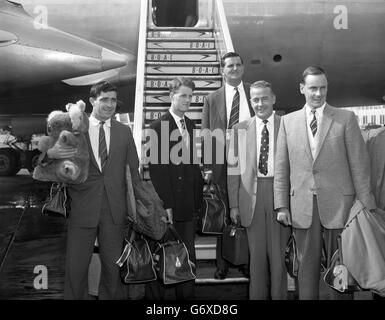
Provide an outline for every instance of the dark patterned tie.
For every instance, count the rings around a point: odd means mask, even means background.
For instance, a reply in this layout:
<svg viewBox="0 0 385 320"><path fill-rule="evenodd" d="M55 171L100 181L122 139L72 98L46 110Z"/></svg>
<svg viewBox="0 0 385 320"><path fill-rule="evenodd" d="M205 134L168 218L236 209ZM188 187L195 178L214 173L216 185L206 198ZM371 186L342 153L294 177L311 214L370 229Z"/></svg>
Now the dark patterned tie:
<svg viewBox="0 0 385 320"><path fill-rule="evenodd" d="M268 171L268 165L269 145L269 132L267 128L267 120L263 120L264 126L262 131L260 152L259 163L258 168L261 173L266 176Z"/></svg>
<svg viewBox="0 0 385 320"><path fill-rule="evenodd" d="M311 111L313 114L313 118L310 124L310 126L312 133L313 137L314 137L317 131L317 124L316 113L316 109L312 109Z"/></svg>
<svg viewBox="0 0 385 320"><path fill-rule="evenodd" d="M233 99L232 106L231 110L229 123L228 128L230 128L231 129L235 124L239 122L239 110L240 98L238 89L237 90L237 87L234 88L235 92Z"/></svg>
<svg viewBox="0 0 385 320"><path fill-rule="evenodd" d="M105 132L103 126L105 122L103 121L100 122L99 135L99 155L101 162L101 170L102 172L106 164L108 157L107 152L107 148L105 136Z"/></svg>

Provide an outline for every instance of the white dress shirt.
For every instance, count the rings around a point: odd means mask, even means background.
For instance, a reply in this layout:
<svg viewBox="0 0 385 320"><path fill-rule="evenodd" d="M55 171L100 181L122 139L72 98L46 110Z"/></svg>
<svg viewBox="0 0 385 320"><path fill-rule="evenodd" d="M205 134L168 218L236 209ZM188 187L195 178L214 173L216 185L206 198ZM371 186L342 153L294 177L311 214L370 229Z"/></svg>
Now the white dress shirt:
<svg viewBox="0 0 385 320"><path fill-rule="evenodd" d="M261 173L260 172L258 168L260 155L261 141L262 133L264 126L263 120L259 118L256 116L256 130L257 152L257 164L256 166L258 174L258 177L273 177L274 175L274 112L267 120L268 122L266 123L267 129L269 133L269 148L267 164L268 164L268 169L267 174L266 176Z"/></svg>
<svg viewBox="0 0 385 320"><path fill-rule="evenodd" d="M326 104L326 101L321 107L317 108L315 114L317 122L317 131L315 135L313 136L310 124L313 119L313 115L312 111L313 109L306 104L305 103L307 129L308 137L312 155L314 160L316 151L319 133L322 121L324 109Z"/></svg>
<svg viewBox="0 0 385 320"><path fill-rule="evenodd" d="M183 118L174 113L171 107L170 106L169 111L170 113L174 119L181 134L186 144L187 148L189 148L189 134L187 129L187 125L184 115ZM182 118L184 120L186 128L185 133L181 123Z"/></svg>
<svg viewBox="0 0 385 320"><path fill-rule="evenodd" d="M91 114L89 118L89 131L88 129L92 149L95 159L98 165L100 170L102 170L101 167L101 160L99 156L99 135L100 121L98 120ZM110 143L111 129L111 119L109 119L104 122L103 128L105 133L105 137L107 149L107 154L109 154Z"/></svg>
<svg viewBox="0 0 385 320"><path fill-rule="evenodd" d="M243 82L242 82L237 86L240 97L239 116L239 122L249 119L251 117L249 108L248 103L244 89ZM227 126L228 128L230 117L233 100L235 93L235 87L232 86L226 83L225 84L225 90L226 104L227 122Z"/></svg>

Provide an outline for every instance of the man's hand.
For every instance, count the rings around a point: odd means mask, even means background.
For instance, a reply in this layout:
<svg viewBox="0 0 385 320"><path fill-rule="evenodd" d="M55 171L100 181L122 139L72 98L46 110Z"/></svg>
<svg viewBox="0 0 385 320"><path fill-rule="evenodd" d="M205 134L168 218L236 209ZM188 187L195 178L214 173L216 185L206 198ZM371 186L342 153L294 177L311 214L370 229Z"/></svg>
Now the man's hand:
<svg viewBox="0 0 385 320"><path fill-rule="evenodd" d="M277 212L277 221L281 223L286 226L291 225L290 214L289 210L286 208L280 208Z"/></svg>
<svg viewBox="0 0 385 320"><path fill-rule="evenodd" d="M233 207L235 208L230 208L230 218L233 224L237 225L239 221L240 224L239 211L238 207Z"/></svg>
<svg viewBox="0 0 385 320"><path fill-rule="evenodd" d="M373 211L378 214L383 215L384 218L385 216L385 211L380 208L377 208Z"/></svg>
<svg viewBox="0 0 385 320"><path fill-rule="evenodd" d="M174 224L173 223L173 213L172 208L168 208L167 210L166 208L167 218L163 217L162 218L161 220L165 222L166 223Z"/></svg>
<svg viewBox="0 0 385 320"><path fill-rule="evenodd" d="M53 159L58 159L71 158L77 155L77 148L69 147L65 147L57 145L54 145L53 147L47 150L47 154L48 158Z"/></svg>

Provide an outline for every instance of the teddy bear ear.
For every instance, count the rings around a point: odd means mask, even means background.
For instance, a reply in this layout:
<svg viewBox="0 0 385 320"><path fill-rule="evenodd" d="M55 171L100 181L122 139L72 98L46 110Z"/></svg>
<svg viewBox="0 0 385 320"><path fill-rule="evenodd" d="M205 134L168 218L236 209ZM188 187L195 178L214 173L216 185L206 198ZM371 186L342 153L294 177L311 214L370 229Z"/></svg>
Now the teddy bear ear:
<svg viewBox="0 0 385 320"><path fill-rule="evenodd" d="M65 109L66 107L67 113L69 111L73 104L71 103L67 103L69 104L66 104Z"/></svg>
<svg viewBox="0 0 385 320"><path fill-rule="evenodd" d="M81 111L85 111L86 107L86 105L84 101L82 100L78 100L76 104L77 104Z"/></svg>

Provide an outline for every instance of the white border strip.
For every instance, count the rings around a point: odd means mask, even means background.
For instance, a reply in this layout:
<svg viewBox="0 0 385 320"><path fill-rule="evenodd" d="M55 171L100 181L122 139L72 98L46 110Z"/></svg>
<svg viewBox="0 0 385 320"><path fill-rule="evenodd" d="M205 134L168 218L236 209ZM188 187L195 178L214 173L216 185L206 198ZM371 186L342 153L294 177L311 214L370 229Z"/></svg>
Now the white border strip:
<svg viewBox="0 0 385 320"><path fill-rule="evenodd" d="M146 47L147 27L148 5L149 0L141 0L140 22L139 33L138 45L136 79L135 101L134 120L134 127L133 134L138 154L139 159L141 159L142 141L143 110L144 88L145 69Z"/></svg>

